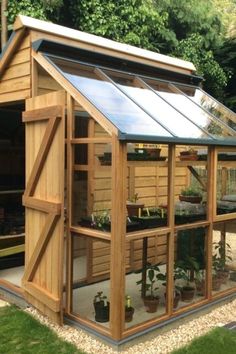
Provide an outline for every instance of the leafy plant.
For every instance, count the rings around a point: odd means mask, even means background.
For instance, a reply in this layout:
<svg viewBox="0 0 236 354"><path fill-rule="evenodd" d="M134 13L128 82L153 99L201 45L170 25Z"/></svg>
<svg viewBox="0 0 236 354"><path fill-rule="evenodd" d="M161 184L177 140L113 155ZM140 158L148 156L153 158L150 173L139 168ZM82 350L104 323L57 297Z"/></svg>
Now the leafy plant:
<svg viewBox="0 0 236 354"><path fill-rule="evenodd" d="M94 298L94 303L103 302L104 306L108 305L107 304L107 296L103 295L103 293L101 290L99 293L98 291Z"/></svg>
<svg viewBox="0 0 236 354"><path fill-rule="evenodd" d="M192 187L188 187L186 188L181 190L181 195L186 196L200 196L198 197L202 196L202 193L194 188Z"/></svg>
<svg viewBox="0 0 236 354"><path fill-rule="evenodd" d="M110 219L110 215L108 211L106 210L99 214L95 214L97 215L92 214L91 220L92 218L92 225L90 226L96 227L100 229L103 229L104 225L109 224L111 220Z"/></svg>
<svg viewBox="0 0 236 354"><path fill-rule="evenodd" d="M199 265L197 261L194 257L187 256L184 260L178 260L175 265L175 275L176 279L181 279L185 281L185 285L186 287L190 287L190 283L193 281L194 277L194 271L195 273L199 271Z"/></svg>
<svg viewBox="0 0 236 354"><path fill-rule="evenodd" d="M151 298L155 298L156 297L155 294L157 289L158 291L159 287L158 288L157 283L158 281L163 279L163 276L160 270L159 265L148 265L146 272L147 277L145 285L143 282L143 278L136 282L137 285L141 285L141 291L142 291L144 287L145 293L146 295L146 291L148 291L150 295Z"/></svg>
<svg viewBox="0 0 236 354"><path fill-rule="evenodd" d="M229 244L222 240L218 241L220 242L213 242L215 254L213 254L213 268L216 274L219 271L224 271L226 268L226 264L228 261L232 261L232 254L231 247Z"/></svg>
<svg viewBox="0 0 236 354"><path fill-rule="evenodd" d="M130 198L129 201L135 203L137 202L139 198L138 193L136 193L133 195L134 196Z"/></svg>

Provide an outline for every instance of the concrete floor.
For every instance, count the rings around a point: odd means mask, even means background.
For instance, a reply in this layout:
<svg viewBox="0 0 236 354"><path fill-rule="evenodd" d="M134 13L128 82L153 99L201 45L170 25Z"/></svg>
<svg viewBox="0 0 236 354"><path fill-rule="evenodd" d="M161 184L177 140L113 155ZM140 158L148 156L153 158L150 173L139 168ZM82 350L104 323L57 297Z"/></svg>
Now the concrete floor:
<svg viewBox="0 0 236 354"><path fill-rule="evenodd" d="M23 276L24 270L24 266L19 266L21 267L17 267L6 269L0 270L0 279L6 280L17 286L21 286L21 280Z"/></svg>

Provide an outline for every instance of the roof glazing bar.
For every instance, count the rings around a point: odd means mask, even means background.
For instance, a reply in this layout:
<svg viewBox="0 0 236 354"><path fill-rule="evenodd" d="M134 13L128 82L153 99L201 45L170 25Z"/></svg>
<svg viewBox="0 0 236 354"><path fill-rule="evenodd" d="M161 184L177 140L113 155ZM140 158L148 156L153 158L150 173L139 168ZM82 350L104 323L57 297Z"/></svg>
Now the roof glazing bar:
<svg viewBox="0 0 236 354"><path fill-rule="evenodd" d="M224 109L229 112L229 114L233 116L232 121L234 121L236 124L236 113L220 102L215 98L208 93L204 91L201 87L198 87L200 91L207 95L209 97L215 102L218 104ZM176 84L178 84L177 82Z"/></svg>
<svg viewBox="0 0 236 354"><path fill-rule="evenodd" d="M169 102L160 95L149 85L145 82L139 77L136 76L135 79L139 82L141 86L148 89L151 91L165 102L180 114L186 119L196 126L199 129L206 134L211 138L215 140L216 140L214 136L209 133L208 131L201 127L193 121L187 116L180 111L180 110L175 107Z"/></svg>
<svg viewBox="0 0 236 354"><path fill-rule="evenodd" d="M224 128L233 136L235 136L236 135L236 131L230 127L225 123L213 114L205 109L205 108L201 106L196 102L193 100L181 90L172 83L170 83L169 86L171 86L173 89L187 98L198 107L203 111L208 114L210 119L214 122L214 120L216 121ZM209 96L207 93L202 90L201 91L208 96ZM225 107L225 106L221 104L221 106ZM197 89L200 89L198 86ZM217 103L219 102L215 100ZM211 98L213 99L212 96ZM236 123L236 118L235 121Z"/></svg>
<svg viewBox="0 0 236 354"><path fill-rule="evenodd" d="M108 76L99 68L97 66L94 71L102 80L107 81L111 83L120 91L137 106L149 116L157 123L161 126L172 135L175 137L177 137L175 133L162 123L151 114L139 103L134 99L131 97Z"/></svg>

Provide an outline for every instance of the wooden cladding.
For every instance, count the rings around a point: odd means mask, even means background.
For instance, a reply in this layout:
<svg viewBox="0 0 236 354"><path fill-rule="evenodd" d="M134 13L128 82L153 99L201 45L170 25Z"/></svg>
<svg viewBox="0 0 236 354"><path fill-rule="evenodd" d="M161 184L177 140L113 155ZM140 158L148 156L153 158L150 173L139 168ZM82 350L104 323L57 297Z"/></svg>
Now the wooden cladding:
<svg viewBox="0 0 236 354"><path fill-rule="evenodd" d="M0 102L7 102L21 100L30 97L31 87L31 70L30 57L31 53L30 44L30 36L25 34L25 30L19 30L16 34L9 46L0 63L1 86L0 89Z"/></svg>

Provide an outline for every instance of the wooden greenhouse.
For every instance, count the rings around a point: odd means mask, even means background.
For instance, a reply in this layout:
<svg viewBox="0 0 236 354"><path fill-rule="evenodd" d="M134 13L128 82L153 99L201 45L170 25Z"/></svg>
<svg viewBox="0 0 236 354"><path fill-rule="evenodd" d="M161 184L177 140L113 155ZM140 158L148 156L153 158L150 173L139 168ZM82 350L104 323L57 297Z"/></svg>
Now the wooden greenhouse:
<svg viewBox="0 0 236 354"><path fill-rule="evenodd" d="M201 89L202 78L196 76L195 69L191 63L20 15L16 20L13 33L1 56L0 71L0 291L17 294L59 324L65 319L114 342L119 343L219 301L236 295L236 115Z"/></svg>

